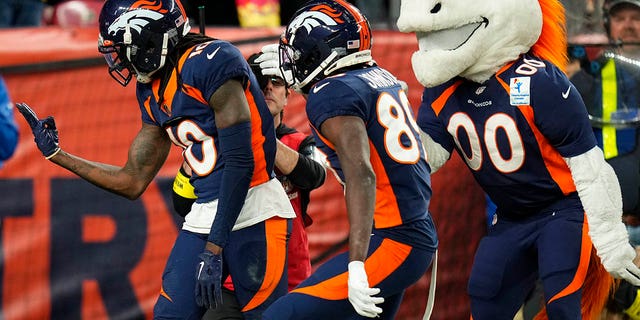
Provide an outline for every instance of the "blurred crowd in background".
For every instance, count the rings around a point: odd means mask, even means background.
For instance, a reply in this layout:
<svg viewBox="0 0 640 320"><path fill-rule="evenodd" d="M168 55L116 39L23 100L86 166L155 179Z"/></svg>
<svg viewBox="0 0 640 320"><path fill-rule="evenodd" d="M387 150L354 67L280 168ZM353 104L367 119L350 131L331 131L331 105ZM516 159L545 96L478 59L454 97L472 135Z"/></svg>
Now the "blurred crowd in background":
<svg viewBox="0 0 640 320"><path fill-rule="evenodd" d="M273 27L285 25L296 11L307 0L184 0L183 4L193 26L200 24L199 7L204 6L206 26L257 27ZM2 0L0 4L0 28L22 27L52 25L71 26L88 26L96 24L102 0ZM358 6L369 19L372 27L382 29L394 29L399 12L400 0L355 0L349 1Z"/></svg>
<svg viewBox="0 0 640 320"><path fill-rule="evenodd" d="M198 7L204 5L205 17L205 25L212 26L265 27L286 25L293 14L306 0L186 0L182 1L193 25L199 25L199 16ZM49 25L76 26L86 26L96 24L102 0L2 0L0 4L0 28ZM579 37L579 39L602 36L604 32L602 25L602 0L561 0L566 9L568 34L570 38ZM395 29L395 23L399 14L400 0L349 0L354 4L367 16L374 29Z"/></svg>

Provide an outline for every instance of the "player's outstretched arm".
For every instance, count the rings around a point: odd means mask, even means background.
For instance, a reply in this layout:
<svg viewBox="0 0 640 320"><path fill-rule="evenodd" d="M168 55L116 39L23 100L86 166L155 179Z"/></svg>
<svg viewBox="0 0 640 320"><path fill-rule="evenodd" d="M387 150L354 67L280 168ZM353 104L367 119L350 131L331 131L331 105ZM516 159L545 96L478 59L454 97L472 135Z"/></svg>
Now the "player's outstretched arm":
<svg viewBox="0 0 640 320"><path fill-rule="evenodd" d="M129 148L128 159L124 167L120 167L107 164L90 161L66 152L60 148L57 129L54 118L50 116L44 119L39 119L34 111L27 104L19 103L17 107L30 126L34 135L36 144L45 157L51 161L97 186L130 199L136 199L141 195L155 176L167 157L170 146L170 140L162 129L156 126L144 124Z"/></svg>
<svg viewBox="0 0 640 320"><path fill-rule="evenodd" d="M569 167L588 220L589 228L589 235L593 243L605 269L615 277L624 279L636 286L640 285L640 269L632 262L637 253L629 243L627 231L622 221L622 200L620 186L612 167L605 161L601 148L595 147L582 155L564 159Z"/></svg>

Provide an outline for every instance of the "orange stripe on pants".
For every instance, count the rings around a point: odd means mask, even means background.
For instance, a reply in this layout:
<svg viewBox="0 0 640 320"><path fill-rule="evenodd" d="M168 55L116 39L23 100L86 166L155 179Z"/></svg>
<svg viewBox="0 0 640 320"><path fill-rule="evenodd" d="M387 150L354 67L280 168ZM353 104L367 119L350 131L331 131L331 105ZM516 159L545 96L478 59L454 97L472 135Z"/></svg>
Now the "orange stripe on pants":
<svg viewBox="0 0 640 320"><path fill-rule="evenodd" d="M251 310L259 306L268 298L269 298L279 283L285 270L286 254L286 248L288 220L280 217L274 217L265 221L265 231L267 247L267 259L264 279L260 288L253 298L245 306L241 311L244 312Z"/></svg>

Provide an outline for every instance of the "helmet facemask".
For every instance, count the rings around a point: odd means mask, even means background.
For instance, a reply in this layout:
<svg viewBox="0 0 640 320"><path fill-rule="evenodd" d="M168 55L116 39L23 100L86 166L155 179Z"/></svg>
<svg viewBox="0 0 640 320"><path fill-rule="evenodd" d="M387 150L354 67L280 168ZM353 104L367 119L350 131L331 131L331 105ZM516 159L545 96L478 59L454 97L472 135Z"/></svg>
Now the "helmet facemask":
<svg viewBox="0 0 640 320"><path fill-rule="evenodd" d="M108 72L113 79L123 86L127 86L131 79L134 73L132 70L133 68L130 62L123 53L123 47L120 45L114 45L112 41L102 39L100 35L98 49L100 53L102 53L108 65Z"/></svg>

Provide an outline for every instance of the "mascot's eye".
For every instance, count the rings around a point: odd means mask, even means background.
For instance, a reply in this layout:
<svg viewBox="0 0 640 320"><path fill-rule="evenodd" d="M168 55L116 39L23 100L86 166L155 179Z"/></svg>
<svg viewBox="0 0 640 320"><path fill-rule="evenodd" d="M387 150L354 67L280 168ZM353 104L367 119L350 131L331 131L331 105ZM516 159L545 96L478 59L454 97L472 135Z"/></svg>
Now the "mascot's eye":
<svg viewBox="0 0 640 320"><path fill-rule="evenodd" d="M441 3L437 3L431 10L430 13L434 14L439 12L441 9Z"/></svg>

